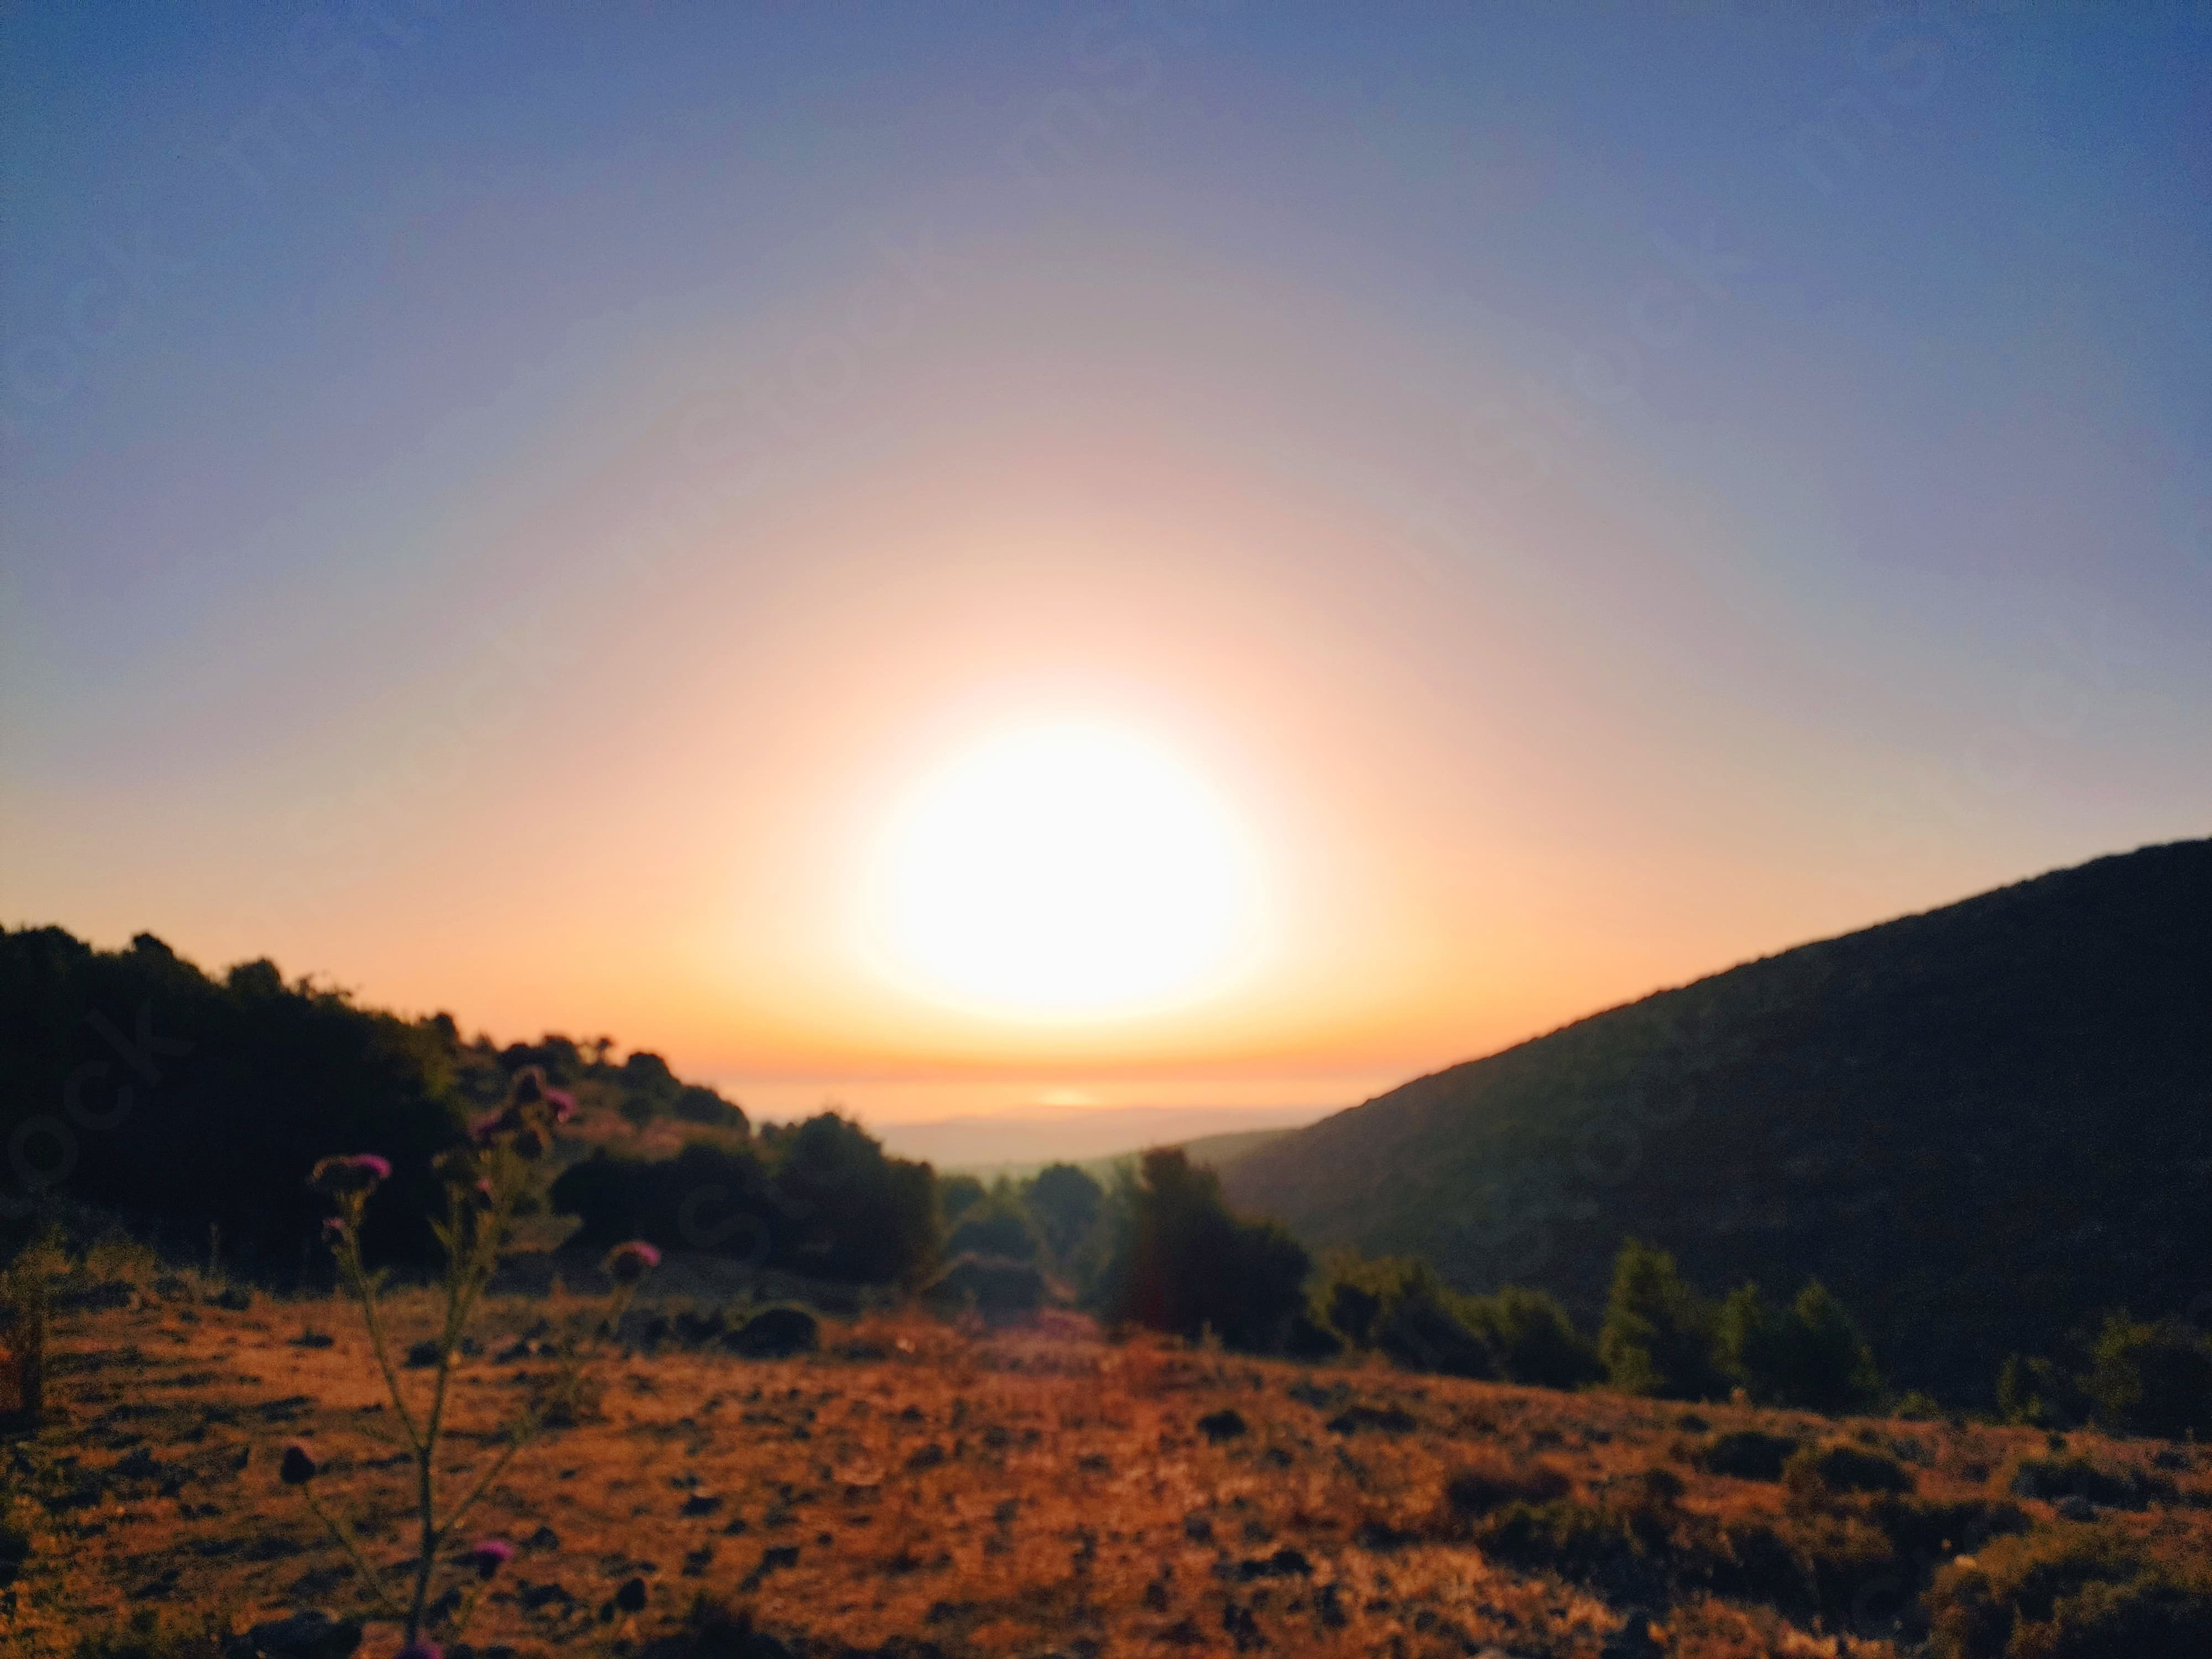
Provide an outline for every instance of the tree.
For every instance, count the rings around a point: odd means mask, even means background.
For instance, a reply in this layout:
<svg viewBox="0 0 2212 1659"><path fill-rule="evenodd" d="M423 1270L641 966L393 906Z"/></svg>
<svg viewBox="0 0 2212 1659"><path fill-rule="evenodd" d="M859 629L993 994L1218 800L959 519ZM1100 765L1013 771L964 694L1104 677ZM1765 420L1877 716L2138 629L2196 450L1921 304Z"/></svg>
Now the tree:
<svg viewBox="0 0 2212 1659"><path fill-rule="evenodd" d="M940 1177L936 1186L941 1218L948 1228L957 1222L967 1211L985 1199L987 1191L980 1179L970 1174L963 1173Z"/></svg>
<svg viewBox="0 0 2212 1659"><path fill-rule="evenodd" d="M1710 1304L1681 1279L1672 1255L1632 1239L1625 1242L1616 1260L1613 1280L1599 1342L1599 1354L1611 1386L1627 1393L1687 1400L1711 1398L1726 1392L1727 1384L1716 1360L1716 1316Z"/></svg>
<svg viewBox="0 0 2212 1659"><path fill-rule="evenodd" d="M994 1194L981 1202L969 1206L947 1237L945 1249L950 1256L973 1253L1035 1263L1042 1245L1038 1232L1028 1212L1011 1193Z"/></svg>
<svg viewBox="0 0 2212 1659"><path fill-rule="evenodd" d="M2109 1432L2172 1437L2212 1434L2212 1341L2180 1322L2145 1323L2121 1310L2109 1316L2094 1346L2086 1389L2094 1421Z"/></svg>
<svg viewBox="0 0 2212 1659"><path fill-rule="evenodd" d="M1101 1184L1080 1167L1060 1162L1045 1167L1025 1188L1024 1200L1055 1261L1064 1264L1070 1261L1097 1225L1104 1194Z"/></svg>
<svg viewBox="0 0 2212 1659"><path fill-rule="evenodd" d="M1758 1402L1834 1413L1874 1407L1882 1397L1882 1382L1869 1345L1851 1316L1818 1280L1808 1281L1789 1309L1778 1310L1768 1305L1756 1284L1747 1284L1729 1295L1720 1313L1717 1331L1722 1368Z"/></svg>
<svg viewBox="0 0 2212 1659"><path fill-rule="evenodd" d="M1237 1218L1228 1210L1215 1172L1192 1165L1181 1148L1156 1148L1144 1152L1138 1171L1125 1177L1117 1209L1120 1233L1106 1276L1104 1300L1109 1315L1192 1339L1209 1328L1231 1346L1261 1352L1279 1346L1303 1306L1303 1285L1312 1263L1302 1246L1276 1223Z"/></svg>
<svg viewBox="0 0 2212 1659"><path fill-rule="evenodd" d="M1468 1306L1469 1324L1487 1343L1504 1378L1522 1384L1568 1389L1600 1380L1606 1375L1595 1347L1577 1328L1558 1300L1540 1291L1509 1286L1490 1296L1474 1299Z"/></svg>

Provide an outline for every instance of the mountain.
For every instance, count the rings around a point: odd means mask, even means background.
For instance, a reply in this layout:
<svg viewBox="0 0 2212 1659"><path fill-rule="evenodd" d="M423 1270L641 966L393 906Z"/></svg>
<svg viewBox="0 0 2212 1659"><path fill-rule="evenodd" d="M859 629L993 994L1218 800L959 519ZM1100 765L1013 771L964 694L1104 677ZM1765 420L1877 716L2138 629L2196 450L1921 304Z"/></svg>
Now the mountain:
<svg viewBox="0 0 2212 1659"><path fill-rule="evenodd" d="M1775 1293L1817 1275L1860 1316L1893 1380L1954 1399L1984 1399L2006 1352L2042 1352L2111 1306L2158 1316L2212 1306L2212 840L2114 855L1756 962L1600 1013L1502 1052L1428 1076L1249 1152L1223 1172L1233 1201L1284 1220L1311 1245L1427 1256L1451 1282L1471 1291L1520 1282L1549 1288L1586 1322L1601 1310L1613 1255L1629 1236L1674 1250L1691 1279L1716 1291L1752 1278Z"/></svg>
<svg viewBox="0 0 2212 1659"><path fill-rule="evenodd" d="M941 1172L1026 1175L1054 1161L1087 1164L1132 1157L1142 1147L1235 1139L1243 1134L1304 1125L1322 1115L1327 1108L1177 1108L1139 1106L1044 1109L1016 1114L971 1115L915 1122L893 1121L869 1126L888 1148L899 1156L932 1162Z"/></svg>

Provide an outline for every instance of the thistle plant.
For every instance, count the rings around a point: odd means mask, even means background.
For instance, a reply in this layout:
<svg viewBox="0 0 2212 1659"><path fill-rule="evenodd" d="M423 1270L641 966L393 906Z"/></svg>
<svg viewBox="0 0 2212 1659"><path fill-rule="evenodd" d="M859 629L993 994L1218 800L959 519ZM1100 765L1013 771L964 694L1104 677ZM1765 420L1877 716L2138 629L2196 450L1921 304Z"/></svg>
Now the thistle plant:
<svg viewBox="0 0 2212 1659"><path fill-rule="evenodd" d="M444 1255L443 1309L427 1399L411 1399L402 1385L380 1301L386 1275L365 1266L361 1232L368 1200L392 1172L389 1161L371 1153L329 1158L316 1164L308 1182L337 1206L324 1229L346 1289L360 1306L371 1346L410 1455L415 1540L406 1587L395 1596L350 1529L317 1495L318 1462L304 1445L288 1448L279 1471L349 1558L380 1611L403 1626L407 1654L437 1654L425 1627L441 1623L447 1640L464 1632L482 1595L514 1552L503 1539L482 1538L451 1563L472 1582L432 1599L440 1559L472 1511L519 1452L546 1426L548 1399L572 1395L586 1346L574 1339L562 1344L557 1373L504 1427L502 1447L486 1469L456 1496L438 1457L448 1420L453 1376L466 1329L499 1266L520 1201L530 1188L530 1167L550 1146L554 1127L574 1113L573 1097L547 1086L534 1066L518 1074L507 1104L471 1124L468 1145L441 1154L432 1165L443 1188L444 1215L431 1226ZM616 1329L637 1286L659 1259L653 1246L635 1241L615 1247L603 1265L614 1286L601 1329Z"/></svg>

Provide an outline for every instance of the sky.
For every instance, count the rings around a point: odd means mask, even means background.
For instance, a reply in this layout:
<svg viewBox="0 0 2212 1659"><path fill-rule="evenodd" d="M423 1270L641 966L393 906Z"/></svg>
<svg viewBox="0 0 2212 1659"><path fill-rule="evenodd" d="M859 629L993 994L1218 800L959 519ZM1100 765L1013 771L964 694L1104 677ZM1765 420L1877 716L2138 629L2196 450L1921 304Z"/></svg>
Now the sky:
<svg viewBox="0 0 2212 1659"><path fill-rule="evenodd" d="M148 929L210 969L253 957L498 1037L607 1032L778 1116L837 1099L876 1122L1114 1106L1318 1110L1735 963L2097 855L2212 830L2212 14L2203 4L1674 5L493 5L374 0L360 7L7 8L0 25L0 922L58 924L106 946Z"/></svg>

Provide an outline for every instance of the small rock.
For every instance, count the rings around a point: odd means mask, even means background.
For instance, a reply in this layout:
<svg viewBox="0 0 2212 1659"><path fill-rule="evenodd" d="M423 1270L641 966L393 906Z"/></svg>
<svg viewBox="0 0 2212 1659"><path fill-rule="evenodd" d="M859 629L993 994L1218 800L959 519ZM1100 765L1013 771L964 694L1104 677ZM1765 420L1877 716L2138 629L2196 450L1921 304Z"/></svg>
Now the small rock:
<svg viewBox="0 0 2212 1659"><path fill-rule="evenodd" d="M335 1620L320 1611L305 1610L282 1620L254 1625L244 1637L233 1639L227 1647L227 1659L346 1659L360 1648L363 1626L357 1620Z"/></svg>
<svg viewBox="0 0 2212 1659"><path fill-rule="evenodd" d="M436 1342L426 1340L414 1344L407 1350L404 1364L410 1368L430 1368L437 1365L441 1357L441 1347Z"/></svg>
<svg viewBox="0 0 2212 1659"><path fill-rule="evenodd" d="M687 1516L702 1516L712 1514L720 1508L722 1501L719 1495L704 1490L694 1490L687 1497L681 1508L681 1513Z"/></svg>
<svg viewBox="0 0 2212 1659"><path fill-rule="evenodd" d="M1248 1431L1247 1422L1239 1413L1231 1408L1224 1408L1200 1418L1195 1425L1208 1439L1216 1443L1244 1435Z"/></svg>
<svg viewBox="0 0 2212 1659"><path fill-rule="evenodd" d="M614 1605L623 1612L633 1613L642 1610L647 1602L649 1589L647 1580L641 1576L633 1576L623 1582L617 1589L613 1597Z"/></svg>

